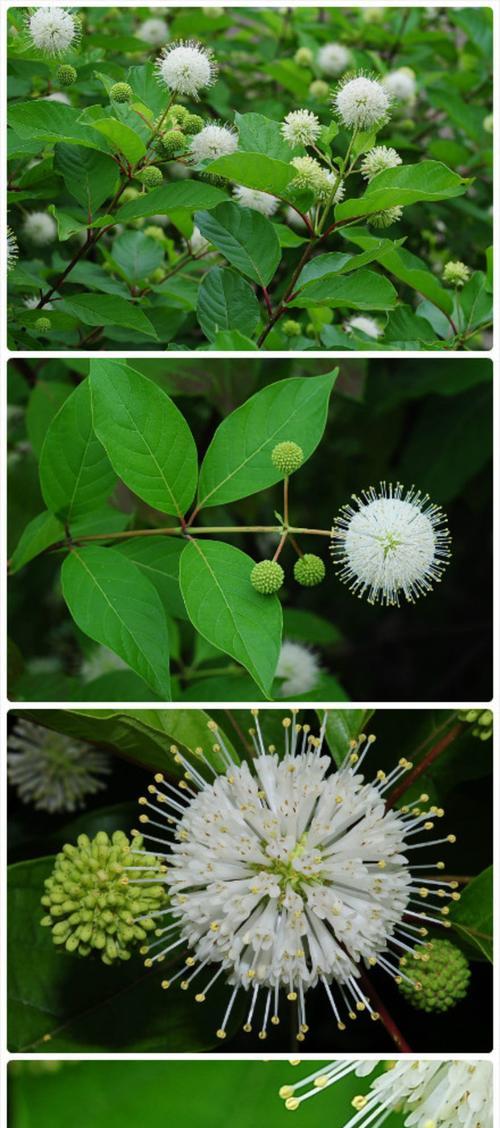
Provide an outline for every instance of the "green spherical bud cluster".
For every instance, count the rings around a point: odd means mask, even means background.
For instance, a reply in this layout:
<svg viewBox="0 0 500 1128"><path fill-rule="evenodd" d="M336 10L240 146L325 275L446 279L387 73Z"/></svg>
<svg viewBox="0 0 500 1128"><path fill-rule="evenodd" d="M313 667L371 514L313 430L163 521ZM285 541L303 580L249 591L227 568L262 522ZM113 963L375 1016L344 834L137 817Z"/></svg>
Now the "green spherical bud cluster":
<svg viewBox="0 0 500 1128"><path fill-rule="evenodd" d="M282 568L277 561L265 560L258 563L253 567L250 577L252 585L257 592L266 595L274 594L282 587L284 579L284 573Z"/></svg>
<svg viewBox="0 0 500 1128"><path fill-rule="evenodd" d="M158 225L149 225L144 228L144 234L148 236L158 242L163 243L165 242L165 234L163 228Z"/></svg>
<svg viewBox="0 0 500 1128"><path fill-rule="evenodd" d="M130 103L133 96L133 92L132 88L128 83L122 82L118 82L112 86L109 92L110 100L119 103Z"/></svg>
<svg viewBox="0 0 500 1128"><path fill-rule="evenodd" d="M309 48L305 47L299 47L295 53L294 58L294 62L299 66L303 67L307 67L311 65L313 61L313 53Z"/></svg>
<svg viewBox="0 0 500 1128"><path fill-rule="evenodd" d="M149 281L154 285L161 284L166 276L166 271L161 267L157 267L149 276Z"/></svg>
<svg viewBox="0 0 500 1128"><path fill-rule="evenodd" d="M181 104L173 104L168 111L167 119L167 128L175 128L184 129L191 115L189 110Z"/></svg>
<svg viewBox="0 0 500 1128"><path fill-rule="evenodd" d="M401 971L415 982L411 983L404 979L398 984L401 993L409 1003L417 1009L428 1013L445 1012L454 1006L466 995L471 975L467 959L459 949L448 940L437 940L428 944L425 949L426 959L416 953L403 957L400 962Z"/></svg>
<svg viewBox="0 0 500 1128"><path fill-rule="evenodd" d="M490 134L493 133L494 121L493 114L488 114L483 120L483 129Z"/></svg>
<svg viewBox="0 0 500 1128"><path fill-rule="evenodd" d="M296 560L294 567L294 578L301 586L312 587L317 585L322 582L325 577L325 565L322 559L316 555L308 553Z"/></svg>
<svg viewBox="0 0 500 1128"><path fill-rule="evenodd" d="M52 326L51 320L47 317L41 317L37 318L35 322L34 327L37 332L41 334L45 334L49 332Z"/></svg>
<svg viewBox="0 0 500 1128"><path fill-rule="evenodd" d="M56 80L59 85L68 87L74 84L77 80L77 72L75 68L68 64L63 64L58 67L56 74Z"/></svg>
<svg viewBox="0 0 500 1128"><path fill-rule="evenodd" d="M309 87L309 93L311 97L319 101L325 101L329 98L330 89L327 83L323 80L317 79L312 82Z"/></svg>
<svg viewBox="0 0 500 1128"><path fill-rule="evenodd" d="M138 199L141 194L137 188L130 186L125 188L120 198L120 203L127 203L132 201Z"/></svg>
<svg viewBox="0 0 500 1128"><path fill-rule="evenodd" d="M151 165L141 170L137 174L137 179L148 189L158 187L163 181L163 174L160 168L154 165Z"/></svg>
<svg viewBox="0 0 500 1128"><path fill-rule="evenodd" d="M116 831L110 836L101 830L92 840L84 833L78 836L76 845L66 844L57 856L52 874L45 882L45 893L41 902L47 911L40 924L51 928L54 944L64 947L66 951L83 956L98 954L103 962L108 965L117 960L128 960L135 945L142 944L155 927L154 918L150 915L167 901L162 876L164 869L156 858L143 850L143 840L139 834L130 841L122 831ZM140 883L144 875L144 867L148 867L151 878L158 878L158 883ZM134 881L132 867L137 867L137 881Z"/></svg>
<svg viewBox="0 0 500 1128"><path fill-rule="evenodd" d="M205 172L199 172L199 179L215 187L220 187L224 188L227 187L227 177L225 177L211 173Z"/></svg>
<svg viewBox="0 0 500 1128"><path fill-rule="evenodd" d="M178 129L173 129L161 135L158 144L161 154L166 159L170 159L184 151L186 147L186 140L184 134Z"/></svg>
<svg viewBox="0 0 500 1128"><path fill-rule="evenodd" d="M401 219L403 212L403 208L399 206L395 206L373 214L369 217L368 221L373 227L381 229L387 228Z"/></svg>
<svg viewBox="0 0 500 1128"><path fill-rule="evenodd" d="M467 710L459 711L457 715L460 721L467 723L472 725L472 735L484 741L491 738L493 731L493 714L490 710L471 709Z"/></svg>
<svg viewBox="0 0 500 1128"><path fill-rule="evenodd" d="M443 281L460 289L469 280L471 272L469 268L461 261L450 261L444 266L443 275Z"/></svg>
<svg viewBox="0 0 500 1128"><path fill-rule="evenodd" d="M200 132L205 123L202 117L196 114L189 114L188 118L183 127L185 133L189 135L194 135Z"/></svg>
<svg viewBox="0 0 500 1128"><path fill-rule="evenodd" d="M300 323L292 319L288 319L288 320L284 322L282 327L284 335L288 337L295 337L299 336L301 332L301 328Z"/></svg>
<svg viewBox="0 0 500 1128"><path fill-rule="evenodd" d="M316 336L316 329L313 323L309 322L306 327L306 335L311 338L317 337Z"/></svg>
<svg viewBox="0 0 500 1128"><path fill-rule="evenodd" d="M271 455L271 460L275 469L287 475L287 476L299 469L303 462L304 458L304 454L302 448L294 442L289 441L285 441L277 444L273 449Z"/></svg>

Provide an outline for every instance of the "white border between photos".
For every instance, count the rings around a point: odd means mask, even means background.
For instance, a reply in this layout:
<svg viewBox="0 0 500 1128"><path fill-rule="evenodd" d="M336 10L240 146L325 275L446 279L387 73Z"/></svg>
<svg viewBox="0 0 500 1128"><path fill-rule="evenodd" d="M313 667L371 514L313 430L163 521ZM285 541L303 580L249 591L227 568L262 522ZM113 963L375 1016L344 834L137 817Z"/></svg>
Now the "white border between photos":
<svg viewBox="0 0 500 1128"><path fill-rule="evenodd" d="M13 356L35 358L37 353L21 351L9 354L6 344L6 257L4 239L0 251L0 380L1 386L0 431L0 507L2 514L1 534L0 622L2 626L1 653L0 719L2 736L5 732L8 703L6 693L6 504L6 365ZM493 349L489 352L450 353L446 351L432 351L432 359L492 359L494 367L494 498L500 498L498 444L500 433L500 410L497 383L500 378L498 347L500 318L499 285L499 180L495 163L493 211L495 293ZM21 1060L24 1055L10 1055L7 1049L6 1001L7 993L6 955L6 781L4 736L0 777L2 821L0 862L1 886L0 937L1 965L0 990L0 1087L4 1081L9 1060ZM429 5L414 3L409 0L385 0L384 7L409 8L419 7L470 8L492 7L494 18L494 75L500 59L500 12L495 4L486 4L478 0L441 0ZM492 1060L495 1067L495 1109L500 1111L500 1008L499 973L500 940L495 934L494 1006L494 1049L491 1055L480 1054L479 1058ZM493 708L495 719L494 757L498 760L499 750L498 712L500 703L498 678L500 627L498 578L494 593L494 701L463 702L459 705ZM1 198L2 215L6 215L6 179L5 174L6 136L6 62L0 73L0 158L2 171ZM201 1055L185 1053L139 1055L152 1060L173 1061L201 1057L205 1060L256 1060L256 1054L242 1053L233 1054L211 1053ZM66 1060L137 1060L138 1054L29 1054L30 1060L62 1057ZM494 782L494 861L498 867L500 841L498 795L500 772L496 770ZM410 351L403 353L367 350L362 353L363 358L422 359L426 353ZM6 15L9 7L24 8L30 6L18 0L5 5L1 31L1 58L6 61L7 52ZM322 6L331 7L360 8L374 6L374 0L337 0ZM277 7L276 0L242 0L224 7ZM52 0L52 6L71 7L105 7L109 4L93 0L78 5L69 0ZM340 362L345 359L346 353L328 353L311 350L305 354L307 359L325 359L326 355ZM418 702L419 709L457 708L457 702ZM494 523L494 546L495 562L499 559L499 519L496 504ZM381 709L396 709L416 708L415 702L381 702ZM497 79L494 94L495 127L500 117L500 83ZM114 358L139 356L144 360L146 353L110 351L106 355ZM118 702L115 707L132 709L144 706L143 702ZM51 702L46 704L36 703L36 708L62 708L69 703ZM344 703L343 708L372 707L373 702ZM444 1054L410 1054L413 1059L424 1057L438 1061ZM221 354L227 360L232 356L255 358L255 352ZM7 1087L4 1083L3 1088L4 1123L7 1123ZM193 0L167 6L180 8L200 6ZM495 882L495 921L499 902L499 878ZM153 359L164 357L164 351L151 351L146 354ZM321 1060L322 1055L302 1053L302 1059ZM56 353L60 359L75 357L74 351ZM200 359L214 357L214 353L200 351L195 354ZM287 354L270 351L264 355L270 360ZM307 7L316 5L292 1L288 7ZM232 708L249 708L248 703L229 702ZM152 10L165 6L155 0L146 5ZM39 0L32 7L51 6L50 0ZM473 1053L454 1055L466 1060L477 1058ZM276 1059L289 1060L289 1053L272 1054ZM169 356L187 358L187 352L171 352ZM121 7L134 7L132 0L121 0ZM89 707L89 702L71 703L73 707ZM203 706L203 702L192 702L188 707L195 709ZM337 1058L353 1058L352 1054L338 1053ZM265 708L284 708L281 704L267 704ZM379 1055L366 1053L366 1059L375 1059ZM317 708L330 703L314 703Z"/></svg>

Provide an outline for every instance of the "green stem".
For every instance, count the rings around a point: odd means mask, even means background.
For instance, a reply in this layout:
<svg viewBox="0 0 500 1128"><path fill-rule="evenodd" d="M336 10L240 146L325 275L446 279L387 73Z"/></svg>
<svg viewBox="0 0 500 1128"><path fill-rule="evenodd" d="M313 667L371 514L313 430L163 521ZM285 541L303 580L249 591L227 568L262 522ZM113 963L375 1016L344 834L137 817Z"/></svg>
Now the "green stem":
<svg viewBox="0 0 500 1128"><path fill-rule="evenodd" d="M180 526L153 528L87 535L73 538L69 536L56 542L47 548L45 552L53 552L62 548L69 548L87 543L120 540L136 537L161 536L176 536L185 538L188 532L196 536L222 533L229 534L245 534L262 533L279 534L284 542L289 535L296 534L331 537L331 530L283 525L215 526L191 526L187 523L184 528Z"/></svg>

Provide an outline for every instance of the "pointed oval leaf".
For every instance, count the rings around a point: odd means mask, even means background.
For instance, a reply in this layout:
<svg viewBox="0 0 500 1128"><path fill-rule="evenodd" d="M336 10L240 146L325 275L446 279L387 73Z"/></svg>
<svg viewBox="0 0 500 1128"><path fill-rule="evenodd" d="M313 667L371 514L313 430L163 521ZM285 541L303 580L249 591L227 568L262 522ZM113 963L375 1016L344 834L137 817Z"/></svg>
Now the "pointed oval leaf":
<svg viewBox="0 0 500 1128"><path fill-rule="evenodd" d="M281 249L278 236L271 221L255 209L242 207L234 203L228 202L218 205L212 212L204 211L195 213L195 221L202 234L223 254L226 259L242 273L261 286L267 286L274 274L281 259Z"/></svg>
<svg viewBox="0 0 500 1128"><path fill-rule="evenodd" d="M60 516L70 525L77 518L90 513L104 502L112 491L116 481L116 476L103 448L93 429L89 383L84 380L64 402L49 426L41 452L39 469L41 489L47 507L51 512Z"/></svg>
<svg viewBox="0 0 500 1128"><path fill-rule="evenodd" d="M407 206L420 201L435 201L463 195L469 182L440 162L434 161L423 161L413 165L403 165L379 173L369 185L363 196L358 199L351 199L337 205L335 212L336 221L363 217L381 210L397 206Z"/></svg>
<svg viewBox="0 0 500 1128"><path fill-rule="evenodd" d="M210 341L214 341L219 331L228 330L237 330L250 337L260 320L260 311L258 302L254 292L249 283L231 270L214 267L203 278L198 292L197 317L202 330Z"/></svg>

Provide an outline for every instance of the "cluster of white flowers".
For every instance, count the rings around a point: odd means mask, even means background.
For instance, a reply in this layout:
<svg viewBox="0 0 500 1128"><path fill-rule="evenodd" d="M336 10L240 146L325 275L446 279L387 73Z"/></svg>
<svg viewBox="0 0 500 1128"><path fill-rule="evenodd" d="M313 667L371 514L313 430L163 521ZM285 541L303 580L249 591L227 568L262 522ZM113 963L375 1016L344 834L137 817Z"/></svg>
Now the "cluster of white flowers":
<svg viewBox="0 0 500 1128"><path fill-rule="evenodd" d="M345 71L351 62L351 54L349 50L341 44L337 43L327 43L320 48L317 55L317 63L320 71L328 76L336 77Z"/></svg>
<svg viewBox="0 0 500 1128"><path fill-rule="evenodd" d="M71 45L75 46L80 36L80 26L76 17L69 11L61 7L42 7L27 15L27 30L33 46L51 56L57 56L65 52Z"/></svg>
<svg viewBox="0 0 500 1128"><path fill-rule="evenodd" d="M376 320L369 316L363 315L354 315L345 322L343 327L345 332L349 334L357 330L374 339L378 339L381 335L382 330Z"/></svg>
<svg viewBox="0 0 500 1128"><path fill-rule="evenodd" d="M157 60L155 66L160 80L173 92L199 100L199 91L213 85L217 76L217 68L213 54L210 50L194 41L177 41L164 48Z"/></svg>
<svg viewBox="0 0 500 1128"><path fill-rule="evenodd" d="M396 167L402 164L402 160L397 151L393 148L382 145L374 147L367 152L361 164L360 169L362 176L370 182L379 172Z"/></svg>
<svg viewBox="0 0 500 1128"><path fill-rule="evenodd" d="M8 272L14 268L19 256L19 249L16 237L14 233L10 227L7 227L7 235L6 239L7 243L7 270Z"/></svg>
<svg viewBox="0 0 500 1128"><path fill-rule="evenodd" d="M415 75L411 68L403 67L386 75L382 80L385 88L394 101L409 104L415 100L417 89Z"/></svg>
<svg viewBox="0 0 500 1128"><path fill-rule="evenodd" d="M292 183L298 188L310 189L319 201L328 201L333 204L341 201L345 193L345 188L342 181L338 182L338 173L326 170L316 159L309 156L293 158L291 163L297 173Z"/></svg>
<svg viewBox="0 0 500 1128"><path fill-rule="evenodd" d="M380 81L362 74L353 78L348 79L340 85L334 97L334 106L341 121L347 128L365 130L384 123L388 117L390 106L390 96Z"/></svg>
<svg viewBox="0 0 500 1128"><path fill-rule="evenodd" d="M274 196L269 193L237 185L233 190L233 195L237 202L242 206L251 208L269 217L275 214L279 206L280 201Z"/></svg>
<svg viewBox="0 0 500 1128"><path fill-rule="evenodd" d="M26 214L22 227L23 235L35 245L41 247L49 244L55 240L57 233L57 225L55 220L49 213L40 211L35 211Z"/></svg>
<svg viewBox="0 0 500 1128"><path fill-rule="evenodd" d="M316 687L320 673L320 665L316 654L307 647L294 641L285 640L282 645L276 671L276 677L283 680L278 694L282 697L293 700L297 695L305 694Z"/></svg>
<svg viewBox="0 0 500 1128"><path fill-rule="evenodd" d="M305 109L300 109L287 114L281 126L282 137L294 147L305 145L313 145L319 136L321 131L321 123L314 113Z"/></svg>
<svg viewBox="0 0 500 1128"><path fill-rule="evenodd" d="M403 214L403 209L400 205L394 207L385 209L379 212L374 213L368 217L367 222L376 228L384 229L399 221Z"/></svg>
<svg viewBox="0 0 500 1128"><path fill-rule="evenodd" d="M362 498L352 495L356 507L345 505L333 524L331 548L334 561L341 566L338 575L360 598L366 594L369 604L380 602L388 606L398 606L401 593L409 603L431 591L434 583L440 581L450 558L450 536L445 515L440 507L430 502L428 495L423 495L413 487L407 490L399 483L395 486L382 482L378 491L373 487L363 492Z"/></svg>
<svg viewBox="0 0 500 1128"><path fill-rule="evenodd" d="M403 1061L386 1063L387 1070L372 1081L368 1093L356 1096L351 1103L356 1112L344 1123L344 1128L363 1128L369 1125L380 1126L397 1110L403 1113L404 1123L409 1128L493 1128L493 1070L490 1062L478 1060L459 1061L417 1060L408 1063ZM320 1093L351 1073L363 1078L373 1072L378 1061L331 1062L294 1084L282 1086L280 1094L289 1110L296 1110L303 1102Z"/></svg>
<svg viewBox="0 0 500 1128"><path fill-rule="evenodd" d="M307 1034L306 991L321 983L339 1030L360 1011L376 1018L360 968L376 965L397 981L408 977L400 966L400 957L423 946L427 925L446 924L447 900L459 898L454 881L428 879L431 870L441 870L445 864L426 862L425 884L418 865L414 871L407 857L415 849L455 841L453 834L428 841L428 832L444 811L430 806L426 794L399 811L386 806L386 796L412 766L404 757L389 773L377 772L373 782L366 782L360 768L375 738L361 735L337 771L330 755L323 752L327 713L318 738L297 721L295 709L283 722L285 751L280 758L274 745L265 746L257 710L252 710L255 727L250 729L255 755L251 763L235 763L215 722L209 723L215 742L207 755L199 747L194 766L175 747L170 750L186 774L176 788L159 773L141 801L141 832L152 853L165 860L170 903L147 950L146 966L152 966L178 949L184 949L184 966L163 982L165 989L178 979L185 990L204 972L195 1000L202 1003L221 976L232 990L217 1036L223 1039L238 992L249 993L249 1007L244 1029L250 1031L257 1006L261 1013L260 1038L266 1037L268 1023L279 1023L280 992L297 1005L299 1041Z"/></svg>
<svg viewBox="0 0 500 1128"><path fill-rule="evenodd" d="M189 154L195 164L208 160L214 160L221 156L233 154L238 149L238 134L234 127L215 123L210 123L202 128L198 133L190 138Z"/></svg>
<svg viewBox="0 0 500 1128"><path fill-rule="evenodd" d="M106 754L80 743L65 735L52 732L25 720L19 720L8 739L7 768L9 782L15 787L22 802L33 805L35 809L52 813L71 812L84 807L86 798L106 788L102 778L110 773L109 759Z"/></svg>
<svg viewBox="0 0 500 1128"><path fill-rule="evenodd" d="M168 38L168 26L165 20L159 17L146 19L140 26L138 30L138 35L142 40L155 47L160 46L165 43Z"/></svg>

